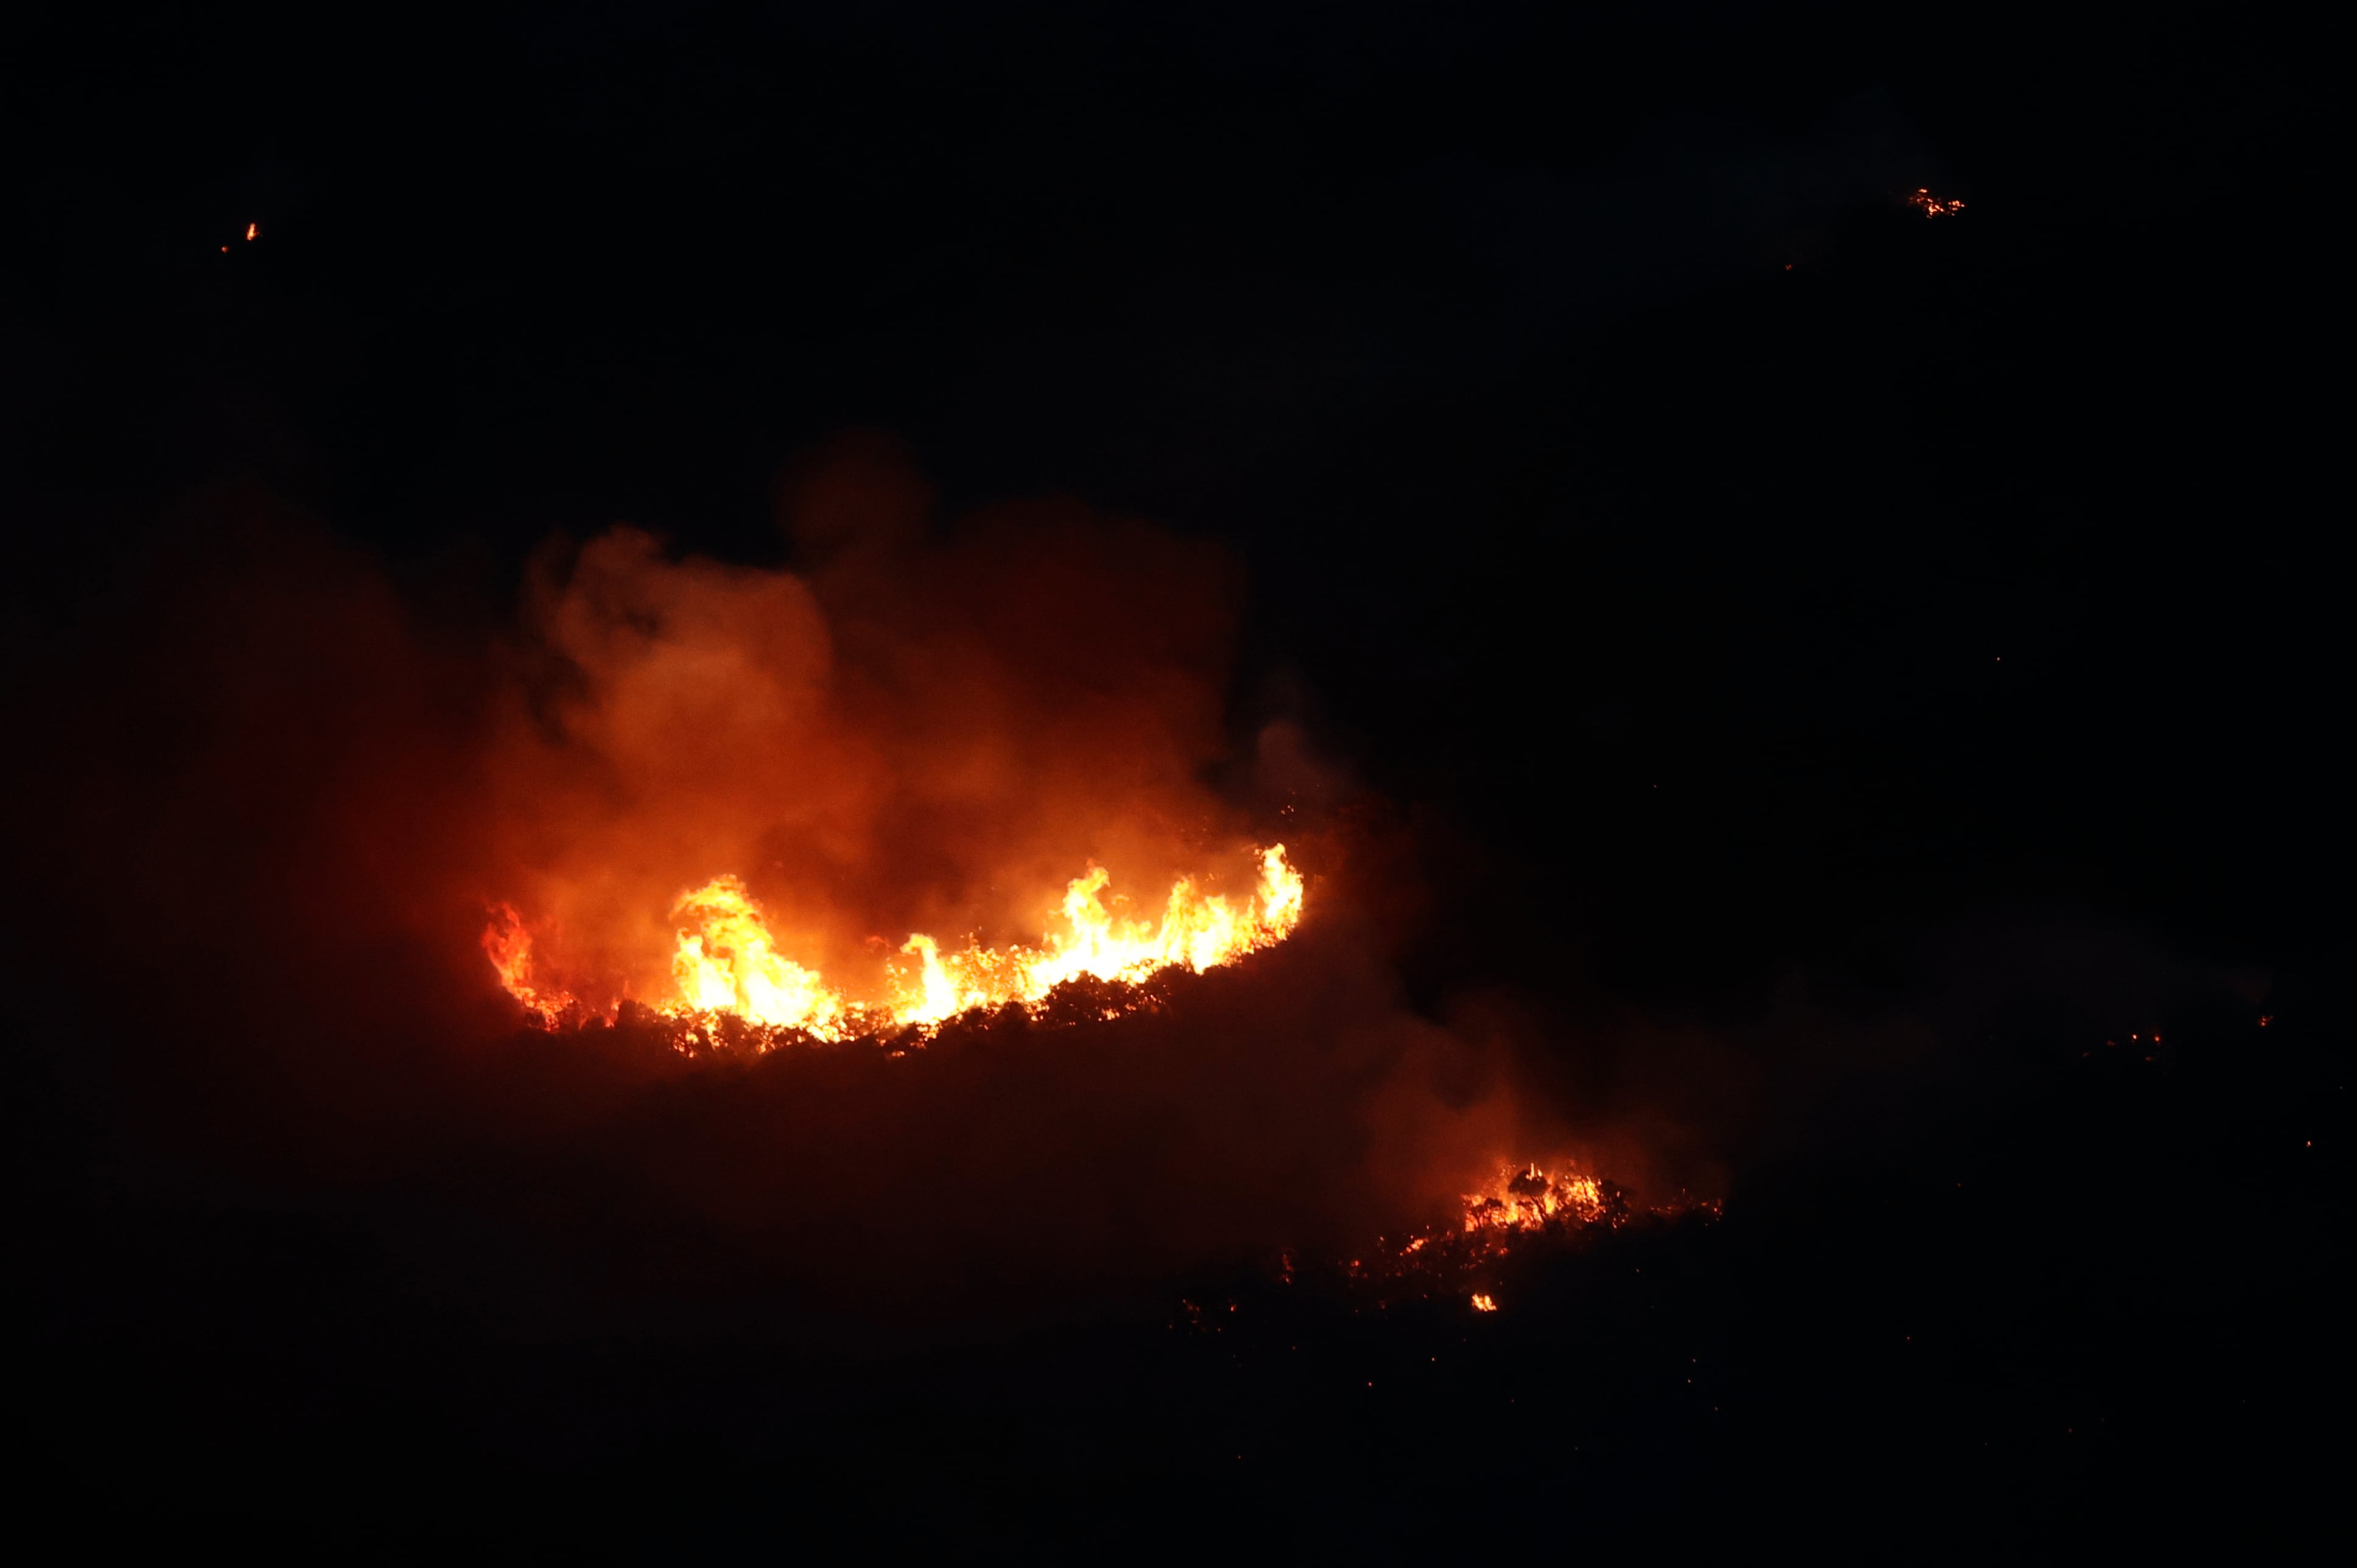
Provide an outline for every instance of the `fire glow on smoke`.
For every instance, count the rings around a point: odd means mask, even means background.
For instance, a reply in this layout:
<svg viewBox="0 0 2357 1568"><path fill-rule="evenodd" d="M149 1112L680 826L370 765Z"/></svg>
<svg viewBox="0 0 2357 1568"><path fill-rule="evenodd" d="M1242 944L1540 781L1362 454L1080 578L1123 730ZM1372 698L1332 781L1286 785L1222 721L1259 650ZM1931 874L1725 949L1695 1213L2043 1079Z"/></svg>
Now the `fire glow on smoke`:
<svg viewBox="0 0 2357 1568"><path fill-rule="evenodd" d="M1299 924L1305 892L1303 880L1279 844L1258 851L1258 886L1240 898L1206 891L1194 877L1181 877L1170 889L1157 922L1128 917L1124 897L1104 901L1110 875L1097 865L1070 882L1056 915L1062 927L1044 932L1039 945L945 951L932 936L912 932L898 950L903 961L888 964L882 995L852 995L779 949L760 908L739 878L726 874L680 895L670 912L678 924L668 994L651 1004L658 1015L679 1023L708 1025L720 1017L835 1042L910 1027L930 1028L965 1012L1011 1004L1036 1006L1061 983L1084 977L1133 985L1168 969L1205 972L1284 940ZM594 1014L612 1016L620 998L592 1004L561 986L543 983L532 929L512 905L500 905L481 940L504 988L545 1027Z"/></svg>
<svg viewBox="0 0 2357 1568"><path fill-rule="evenodd" d="M143 988L159 1008L210 984L223 1000L210 1030L170 1029L155 1093L204 1086L180 1126L250 1169L379 1173L385 1183L466 1181L468 1200L632 1290L778 1289L816 1319L914 1325L1027 1314L1298 1253L1319 1290L1519 1305L1521 1258L1598 1233L1562 1218L1583 1207L1498 1180L1506 1155L1620 1154L1524 1085L1521 1014L1434 1020L1409 1004L1394 958L1426 908L1413 835L1281 717L1239 732L1227 711L1243 594L1237 570L1208 546L1060 501L948 521L888 460L854 451L780 499L798 570L711 561L628 528L546 546L528 563L511 604L413 606L371 559L291 521L200 529L160 552L81 646L115 650L61 687L24 821L51 823L37 868L76 896L136 902L169 981Z"/></svg>

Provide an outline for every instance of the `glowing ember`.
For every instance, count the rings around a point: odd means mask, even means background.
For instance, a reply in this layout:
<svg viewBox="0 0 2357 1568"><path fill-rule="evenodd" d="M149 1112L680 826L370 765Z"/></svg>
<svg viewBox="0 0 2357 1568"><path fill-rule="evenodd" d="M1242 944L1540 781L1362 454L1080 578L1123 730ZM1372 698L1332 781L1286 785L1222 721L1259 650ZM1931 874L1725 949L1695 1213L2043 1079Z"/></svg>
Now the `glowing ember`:
<svg viewBox="0 0 2357 1568"><path fill-rule="evenodd" d="M245 241L252 242L258 240L259 234L259 223L250 222L244 235Z"/></svg>
<svg viewBox="0 0 2357 1568"><path fill-rule="evenodd" d="M1497 1303L1492 1295L1485 1293L1474 1293L1469 1299L1474 1311L1491 1313L1498 1310Z"/></svg>
<svg viewBox="0 0 2357 1568"><path fill-rule="evenodd" d="M654 1009L664 1017L701 1026L725 1019L836 1041L910 1026L930 1027L973 1009L1039 1004L1060 984L1083 977L1131 985L1179 966L1200 972L1280 942L1297 928L1302 912L1305 885L1280 844L1260 851L1257 888L1241 899L1205 892L1193 878L1180 878L1169 891L1158 920L1125 918L1105 905L1108 873L1095 865L1070 883L1057 915L1062 928L1044 933L1040 946L943 951L934 937L912 933L898 950L916 962L893 966L882 998L852 998L827 983L821 973L780 951L759 906L737 877L724 875L680 896L671 912L677 924L669 996ZM502 986L545 1026L579 1006L569 993L535 983L532 936L515 908L501 904L481 940Z"/></svg>
<svg viewBox="0 0 2357 1568"><path fill-rule="evenodd" d="M1964 203L1956 199L1943 201L1933 197L1926 188L1920 188L1905 199L1907 205L1921 211L1930 218L1958 213L1964 209Z"/></svg>

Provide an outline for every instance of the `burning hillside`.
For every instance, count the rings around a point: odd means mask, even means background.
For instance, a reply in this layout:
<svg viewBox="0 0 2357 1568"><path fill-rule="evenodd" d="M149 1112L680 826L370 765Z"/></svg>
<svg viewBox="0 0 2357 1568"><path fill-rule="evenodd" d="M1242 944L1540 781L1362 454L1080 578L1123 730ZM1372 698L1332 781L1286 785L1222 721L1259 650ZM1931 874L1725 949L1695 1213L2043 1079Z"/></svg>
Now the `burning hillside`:
<svg viewBox="0 0 2357 1568"><path fill-rule="evenodd" d="M361 553L233 497L163 544L50 712L29 820L48 822L47 884L148 932L154 961L113 993L136 1063L123 1076L162 1136L263 1179L405 1183L595 1278L773 1293L806 1312L879 1324L1019 1310L1294 1253L1340 1261L1439 1224L1507 1158L1564 1145L1555 1113L1521 1090L1515 1034L1410 1005L1393 958L1419 896L1402 824L1343 786L1286 721L1230 728L1238 573L1215 547L1065 503L1001 509L945 524L896 456L857 445L807 470L786 494L791 565L721 563L624 527L542 550L508 601L436 622Z"/></svg>
<svg viewBox="0 0 2357 1568"><path fill-rule="evenodd" d="M678 896L670 912L679 922L667 989L650 1009L684 1030L709 1029L722 1017L753 1027L766 1044L799 1037L833 1042L909 1028L930 1029L963 1013L1013 1005L1037 1008L1061 984L1085 978L1130 987L1170 968L1203 972L1286 939L1301 918L1305 885L1280 843L1258 852L1258 886L1238 897L1208 891L1189 876L1172 885L1157 922L1131 917L1125 897L1105 898L1109 874L1096 866L1070 883L1057 912L1062 929L1046 930L1038 945L990 950L974 943L946 953L932 936L912 932L897 950L907 962L887 961L883 993L848 997L813 971L780 951L759 906L737 877L726 874ZM485 951L505 989L543 1026L616 1015L628 993L592 1003L550 977L563 967L512 905L500 904L482 936Z"/></svg>
<svg viewBox="0 0 2357 1568"><path fill-rule="evenodd" d="M1598 1234L1646 1220L1669 1220L1686 1216L1717 1219L1718 1205L1681 1193L1674 1201L1641 1205L1625 1188L1567 1160L1552 1164L1501 1165L1492 1178L1462 1197L1460 1216L1453 1222L1426 1226L1395 1241L1384 1238L1370 1254L1350 1261L1345 1271L1351 1283L1372 1292L1379 1306L1401 1298L1453 1295L1482 1313L1501 1310L1501 1273L1511 1261L1527 1254L1561 1251Z"/></svg>

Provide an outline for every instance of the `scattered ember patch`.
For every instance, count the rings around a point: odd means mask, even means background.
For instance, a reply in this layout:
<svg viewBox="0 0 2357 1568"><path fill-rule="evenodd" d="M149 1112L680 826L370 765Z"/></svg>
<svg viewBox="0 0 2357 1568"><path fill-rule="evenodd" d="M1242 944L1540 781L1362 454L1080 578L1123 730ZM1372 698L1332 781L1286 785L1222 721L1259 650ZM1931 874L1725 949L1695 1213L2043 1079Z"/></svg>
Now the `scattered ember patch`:
<svg viewBox="0 0 2357 1568"><path fill-rule="evenodd" d="M1930 218L1961 213L1965 204L1959 199L1942 200L1932 196L1927 188L1920 188L1904 199L1906 205L1922 212Z"/></svg>
<svg viewBox="0 0 2357 1568"><path fill-rule="evenodd" d="M1641 1208L1618 1185L1566 1165L1550 1170L1534 1164L1502 1166L1486 1190L1465 1195L1459 1222L1422 1231L1395 1246L1383 1240L1371 1257L1351 1260L1342 1270L1351 1283L1374 1290L1379 1307L1395 1299L1469 1298L1474 1312L1499 1311L1493 1273L1515 1254L1576 1244L1592 1233L1620 1230L1633 1223L1696 1214L1716 1218L1719 1206L1705 1199Z"/></svg>

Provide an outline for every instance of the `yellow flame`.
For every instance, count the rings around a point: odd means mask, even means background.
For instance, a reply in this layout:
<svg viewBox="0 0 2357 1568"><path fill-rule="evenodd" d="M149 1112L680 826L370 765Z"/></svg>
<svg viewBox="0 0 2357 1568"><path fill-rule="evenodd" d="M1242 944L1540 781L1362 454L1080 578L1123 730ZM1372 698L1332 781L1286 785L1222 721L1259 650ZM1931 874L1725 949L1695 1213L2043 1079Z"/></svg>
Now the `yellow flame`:
<svg viewBox="0 0 2357 1568"><path fill-rule="evenodd" d="M1044 934L1041 947L994 950L975 947L945 955L933 937L913 933L899 950L920 960L914 980L902 973L887 1011L893 1025L933 1025L970 1009L1039 1003L1060 984L1083 976L1131 983L1180 964L1200 972L1284 940L1299 922L1303 884L1278 844L1262 853L1262 875L1257 891L1239 907L1224 897L1201 893L1192 878L1182 878L1171 887L1159 922L1124 918L1107 908L1103 898L1110 875L1095 865L1069 884L1059 911L1064 929Z"/></svg>
<svg viewBox="0 0 2357 1568"><path fill-rule="evenodd" d="M1504 1166L1488 1191L1465 1195L1464 1228L1469 1231L1539 1230L1559 1216L1587 1223L1602 1216L1605 1207L1602 1190L1598 1178L1569 1170L1551 1176L1534 1164L1524 1167Z"/></svg>
<svg viewBox="0 0 2357 1568"><path fill-rule="evenodd" d="M731 1013L755 1023L832 1035L845 1008L841 998L824 984L818 973L776 952L760 911L735 875L723 875L679 897L672 913L694 922L679 931L672 971L680 1006L694 1013Z"/></svg>
<svg viewBox="0 0 2357 1568"><path fill-rule="evenodd" d="M505 987L526 1009L545 1022L552 1022L573 1004L573 998L565 993L543 990L532 984L533 939L520 914L511 904L501 903L491 906L492 919L482 933L481 945Z"/></svg>
<svg viewBox="0 0 2357 1568"><path fill-rule="evenodd" d="M802 1030L821 1038L839 1040L878 1028L934 1026L971 1009L1039 1003L1063 983L1084 976L1132 983L1178 965L1201 972L1285 940L1301 919L1305 885L1280 844L1261 851L1259 886L1241 902L1202 891L1192 877L1173 885L1157 922L1122 918L1103 902L1110 874L1094 865L1069 884L1057 913L1063 929L1044 933L1040 946L943 952L934 937L913 932L898 950L917 960L912 976L905 967L894 970L890 997L880 1004L854 1004L811 969L780 952L759 907L737 877L725 875L682 895L672 910L679 923L672 965L673 993L658 1010L677 1019L730 1015L757 1025ZM499 906L483 944L505 988L546 1022L572 1003L533 987L531 937L511 906Z"/></svg>

